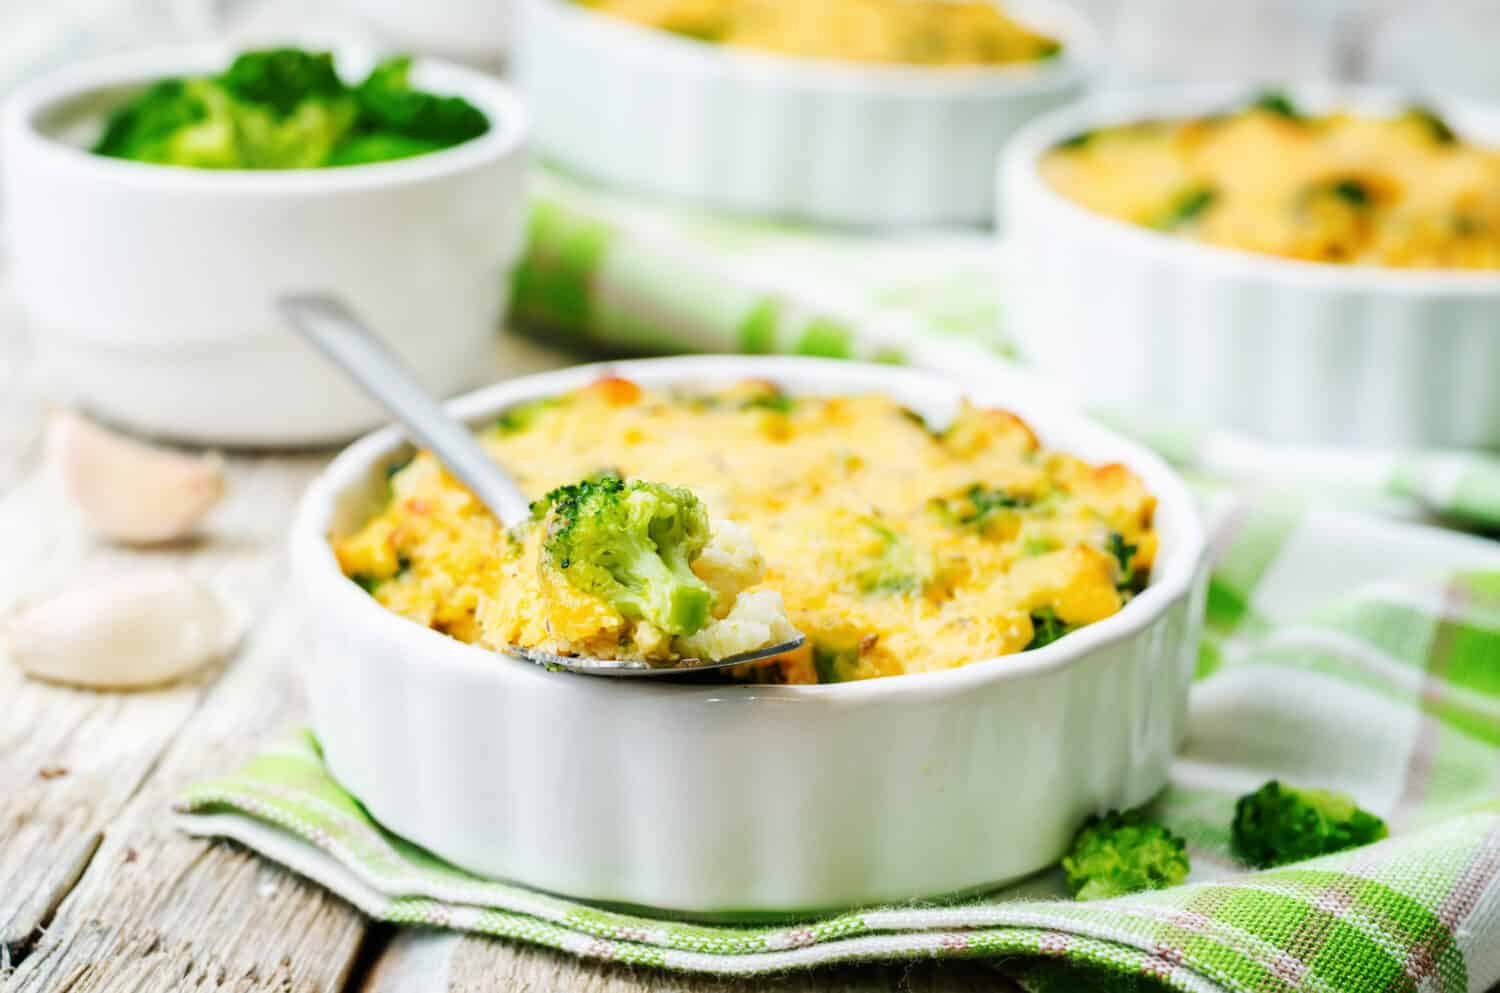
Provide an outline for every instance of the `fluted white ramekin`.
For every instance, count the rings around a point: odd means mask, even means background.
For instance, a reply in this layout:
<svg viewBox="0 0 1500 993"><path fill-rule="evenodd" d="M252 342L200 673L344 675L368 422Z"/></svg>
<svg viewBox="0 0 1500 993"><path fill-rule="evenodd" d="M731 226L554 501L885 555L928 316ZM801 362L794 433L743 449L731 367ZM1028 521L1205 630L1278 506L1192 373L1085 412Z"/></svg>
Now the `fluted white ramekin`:
<svg viewBox="0 0 1500 993"><path fill-rule="evenodd" d="M1500 273L1409 270L1296 261L1197 243L1096 214L1052 189L1037 170L1041 158L1061 140L1095 128L1145 119L1193 116L1243 105L1255 92L1244 86L1160 90L1098 98L1039 118L1018 135L1004 157L999 181L1014 265L1012 324L1024 350L1041 368L1073 386L1086 404L1170 413L1242 429L1272 440L1391 446L1500 446ZM1346 108L1388 115L1409 106L1410 97L1390 92L1308 86L1289 91L1299 105L1314 111ZM1462 136L1493 144L1500 141L1500 110L1445 102L1436 108Z"/></svg>
<svg viewBox="0 0 1500 993"><path fill-rule="evenodd" d="M385 610L339 572L328 538L358 527L386 492L383 467L405 452L398 432L383 430L348 448L307 491L291 536L295 594L305 632L305 671L313 724L334 775L388 828L467 869L577 898L697 914L788 913L920 898L985 888L1025 875L1057 859L1088 813L1142 803L1162 787L1182 731L1202 606L1204 537L1189 490L1154 454L1073 416L1015 399L999 384L972 399L1018 410L1046 443L1095 460L1125 462L1157 496L1161 550L1148 588L1119 613L1038 650L942 672L822 686L685 685L554 673L458 642ZM656 387L767 378L795 392L888 392L934 420L952 411L960 392L927 373L817 359L694 357L580 367L511 381L473 394L450 408L469 421L483 421L512 404L577 388L607 370Z"/></svg>
<svg viewBox="0 0 1500 993"><path fill-rule="evenodd" d="M380 408L289 331L272 306L278 294L311 288L348 299L432 390L447 395L475 387L489 364L508 293L508 272L521 252L524 227L527 114L508 86L483 73L424 59L413 65L414 85L463 96L484 111L492 126L486 134L448 149L402 160L339 168L282 170L209 170L181 168L101 157L86 150L106 113L133 92L163 77L219 71L234 55L225 45L129 54L66 67L29 82L8 95L1 121L5 216L14 282L44 360L79 401L106 416L152 433L212 444L295 445L343 441L383 421ZM352 52L344 67L361 69Z"/></svg>
<svg viewBox="0 0 1500 993"><path fill-rule="evenodd" d="M993 213L993 167L1004 142L1024 121L1080 96L1099 59L1096 38L1086 18L1053 0L1013 0L1006 9L1064 43L1060 58L1037 63L977 69L875 66L793 58L694 41L604 15L572 0L523 0L517 46L518 78L536 117L538 147L548 155L590 176L629 188L722 208L860 226L924 223L984 223Z"/></svg>

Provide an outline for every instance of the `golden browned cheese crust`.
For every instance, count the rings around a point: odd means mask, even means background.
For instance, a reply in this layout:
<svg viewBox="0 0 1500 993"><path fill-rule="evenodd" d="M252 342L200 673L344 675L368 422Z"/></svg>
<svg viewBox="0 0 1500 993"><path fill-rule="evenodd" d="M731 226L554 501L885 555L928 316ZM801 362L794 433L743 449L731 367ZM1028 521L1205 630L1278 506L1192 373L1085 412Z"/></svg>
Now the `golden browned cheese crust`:
<svg viewBox="0 0 1500 993"><path fill-rule="evenodd" d="M712 514L747 526L767 565L760 588L780 591L792 622L809 637L806 650L752 676L793 682L834 681L943 669L1021 651L1113 614L1145 580L1155 556L1154 499L1134 473L1120 464L1094 465L1040 446L1027 424L1007 412L967 407L938 435L885 395L788 397L763 382L696 396L649 391L612 378L543 405L512 414L480 433L484 445L536 496L602 469L692 488ZM462 640L492 647L533 643L559 624L594 631L618 618L607 604L575 591L565 603L551 601L535 566L535 535L510 536L425 452L393 477L390 503L356 533L334 543L342 568L389 608Z"/></svg>
<svg viewBox="0 0 1500 993"><path fill-rule="evenodd" d="M1082 134L1049 152L1041 166L1045 180L1067 197L1096 212L1202 242L1259 253L1311 261L1415 268L1500 269L1500 151L1460 140L1442 120L1421 109L1384 119L1343 113L1305 117L1281 99L1268 104L1217 117L1140 123Z"/></svg>
<svg viewBox="0 0 1500 993"><path fill-rule="evenodd" d="M994 3L956 0L581 0L601 12L648 26L706 41L795 56L843 61L940 66L987 65L1032 61L1058 55L1061 45L1054 39L1030 29L1004 14Z"/></svg>

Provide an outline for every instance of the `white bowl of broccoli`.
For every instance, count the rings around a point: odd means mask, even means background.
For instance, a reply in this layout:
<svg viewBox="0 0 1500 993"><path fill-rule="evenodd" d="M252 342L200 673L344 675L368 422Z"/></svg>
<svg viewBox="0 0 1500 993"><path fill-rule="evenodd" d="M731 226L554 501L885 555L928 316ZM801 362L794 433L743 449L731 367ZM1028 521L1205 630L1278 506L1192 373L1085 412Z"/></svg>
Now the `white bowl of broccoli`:
<svg viewBox="0 0 1500 993"><path fill-rule="evenodd" d="M820 685L701 684L601 679L545 669L451 638L387 609L344 575L331 543L356 532L389 501L388 470L411 456L399 431L386 429L351 446L309 487L291 537L295 601L303 612L303 667L315 730L333 774L387 827L468 870L587 900L653 907L691 915L789 914L948 895L998 886L1056 862L1088 815L1141 805L1161 789L1183 731L1204 590L1204 535L1189 488L1146 449L999 381L968 398L1019 413L1046 445L1097 463L1122 462L1155 494L1159 551L1146 586L1116 613L1036 649L939 671ZM702 388L763 379L793 395L883 392L935 424L958 404L960 388L931 374L885 366L802 358L688 357L580 367L512 380L454 401L453 414L476 424L615 374L648 388ZM683 436L680 443L709 455L716 439Z"/></svg>
<svg viewBox="0 0 1500 993"><path fill-rule="evenodd" d="M83 404L142 430L190 441L250 445L302 445L344 439L381 421L380 412L290 334L271 308L277 295L301 289L329 290L351 301L435 392L450 394L472 386L487 368L508 295L508 271L521 252L528 117L507 86L481 73L432 60L383 62L282 49L240 54L214 47L144 53L70 66L15 90L0 116L5 206L18 289L40 346Z"/></svg>

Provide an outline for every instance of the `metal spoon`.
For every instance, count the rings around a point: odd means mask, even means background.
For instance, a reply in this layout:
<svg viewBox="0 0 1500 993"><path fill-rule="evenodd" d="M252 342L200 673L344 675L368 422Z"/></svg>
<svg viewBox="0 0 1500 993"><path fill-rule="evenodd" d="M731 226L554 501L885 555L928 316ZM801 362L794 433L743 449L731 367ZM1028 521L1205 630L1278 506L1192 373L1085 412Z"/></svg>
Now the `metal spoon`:
<svg viewBox="0 0 1500 993"><path fill-rule="evenodd" d="M529 501L507 472L486 453L466 427L450 417L401 362L340 300L323 294L301 293L280 297L275 304L283 316L305 338L396 418L416 440L428 448L507 528L522 524L530 518ZM506 654L552 669L607 676L657 676L722 668L776 656L799 648L806 640L800 633L794 640L716 660L690 658L658 663L644 661L558 655L520 646L506 647Z"/></svg>

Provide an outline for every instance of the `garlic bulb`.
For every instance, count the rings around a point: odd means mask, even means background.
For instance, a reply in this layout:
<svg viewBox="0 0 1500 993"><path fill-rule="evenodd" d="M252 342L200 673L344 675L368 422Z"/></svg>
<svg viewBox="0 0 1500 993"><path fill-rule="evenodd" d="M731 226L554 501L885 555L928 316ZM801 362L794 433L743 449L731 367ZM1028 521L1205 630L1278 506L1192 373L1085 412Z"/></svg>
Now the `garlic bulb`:
<svg viewBox="0 0 1500 993"><path fill-rule="evenodd" d="M153 573L139 576L122 576L70 588L26 604L0 623L0 651L30 675L44 680L99 689L131 689L168 683L230 652L244 630L243 616L207 585L178 573Z"/></svg>
<svg viewBox="0 0 1500 993"><path fill-rule="evenodd" d="M112 540L127 544L153 544L188 537L226 491L223 460L215 454L192 456L148 445L109 431L70 411L56 416L49 427L48 445L50 456L59 466L66 489L92 529Z"/></svg>

